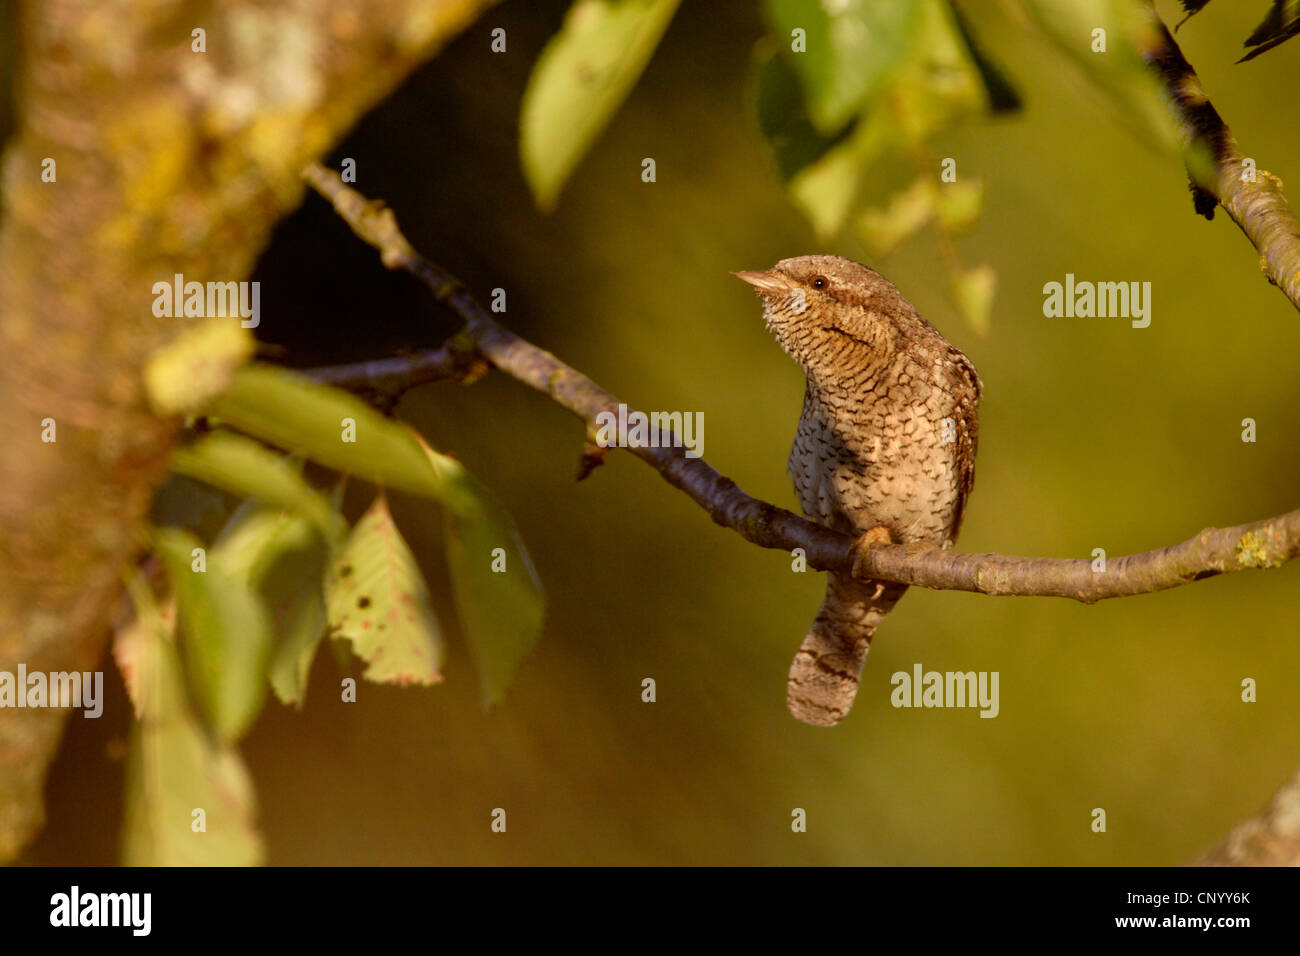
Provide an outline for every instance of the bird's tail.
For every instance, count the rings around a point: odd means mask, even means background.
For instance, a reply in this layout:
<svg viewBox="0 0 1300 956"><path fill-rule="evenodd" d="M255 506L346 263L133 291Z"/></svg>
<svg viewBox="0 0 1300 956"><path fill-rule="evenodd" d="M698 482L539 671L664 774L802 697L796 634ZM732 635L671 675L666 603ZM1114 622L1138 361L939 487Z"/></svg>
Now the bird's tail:
<svg viewBox="0 0 1300 956"><path fill-rule="evenodd" d="M813 726L834 726L847 714L854 700L871 639L880 621L899 600L908 586L889 582L863 582L832 573L828 577L827 593L821 609L792 663L787 683L787 701L790 712L797 719Z"/></svg>

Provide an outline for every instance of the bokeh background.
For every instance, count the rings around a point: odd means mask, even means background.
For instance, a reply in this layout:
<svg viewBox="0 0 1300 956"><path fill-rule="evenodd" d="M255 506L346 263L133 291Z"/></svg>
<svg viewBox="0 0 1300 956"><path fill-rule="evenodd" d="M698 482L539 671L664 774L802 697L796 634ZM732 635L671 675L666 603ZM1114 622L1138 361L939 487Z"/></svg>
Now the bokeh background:
<svg viewBox="0 0 1300 956"><path fill-rule="evenodd" d="M361 684L358 703L339 703L340 664L323 650L301 714L271 702L242 748L257 786L271 864L1174 864L1186 861L1264 803L1300 760L1300 565L1085 607L1067 601L912 590L878 632L853 714L831 732L801 726L784 709L785 671L822 598L823 576L791 573L789 555L750 547L626 454L575 484L583 430L569 414L501 374L469 387L433 384L408 395L397 412L482 477L513 512L551 597L545 634L502 706L485 713L470 660L453 627L444 684L427 690ZM764 152L747 95L753 46L766 30L753 1L686 0L639 85L548 216L535 212L516 161L519 102L531 66L568 4L514 0L491 12L363 122L331 158L355 157L361 191L391 202L413 243L482 293L508 289L507 325L585 372L634 407L704 412L705 458L753 495L794 508L785 462L802 400L802 376L764 331L755 295L726 273L816 251L845 254L877 266L976 363L985 385L977 479L959 549L1072 558L1146 550L1296 507L1300 461L1296 366L1300 328L1294 308L1261 277L1256 253L1222 212L1212 224L1194 217L1182 170L1129 137L1112 107L1058 51L995 3L962 5L1026 102L1022 113L945 135L939 147L988 185L984 220L960 245L967 262L993 264L1000 280L990 334L974 336L947 301L935 241L925 233L882 262L851 240L819 243L788 200ZM317 197L308 196L262 257L262 337L270 357L295 367L353 361L436 344L455 325L409 277L388 273ZM1265 3L1210 4L1177 38L1248 155L1286 182L1300 181L1299 41L1234 66ZM108 702L102 720L73 719L49 784L49 824L27 859L41 864L117 861L129 705L107 659ZM1152 282L1153 321L1142 331L1121 320L1044 318L1042 286L1070 272L1081 279ZM889 675L920 662L926 669L999 671L1002 711L893 709ZM439 612L455 620L437 516L428 504L394 495L394 511L425 568ZM489 53L490 29L507 29L508 54ZM494 807L507 809L508 833L490 832ZM658 182L639 181L645 156L656 158ZM657 680L658 702L641 702L642 678ZM1240 701L1245 677L1258 681L1258 703ZM807 833L790 832L794 807L807 810ZM1094 807L1107 810L1107 833L1091 832ZM1245 417L1258 422L1258 442L1240 441ZM1167 23L1180 19L1175 2L1159 3Z"/></svg>

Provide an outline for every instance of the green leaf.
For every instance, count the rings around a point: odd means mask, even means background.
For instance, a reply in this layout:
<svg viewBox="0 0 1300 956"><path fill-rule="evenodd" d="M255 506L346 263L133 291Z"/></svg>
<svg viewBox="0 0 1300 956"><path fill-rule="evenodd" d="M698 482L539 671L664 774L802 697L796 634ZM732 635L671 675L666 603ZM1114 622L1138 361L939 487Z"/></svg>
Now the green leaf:
<svg viewBox="0 0 1300 956"><path fill-rule="evenodd" d="M913 54L903 61L891 84L889 103L897 114L899 127L909 142L919 145L935 133L955 125L959 121L986 111L990 105L988 91L949 6L941 0L918 0L918 16Z"/></svg>
<svg viewBox="0 0 1300 956"><path fill-rule="evenodd" d="M817 90L839 89L813 70L817 58L791 52L786 57L801 74L812 117L806 124L800 120L801 99L779 67L764 62L757 75L760 125L775 151L791 197L823 240L833 237L856 215L860 235L877 251L891 248L929 221L940 199L929 187L915 184L917 155L928 152L927 141L931 136L991 107L995 93L979 65L977 52L950 5L942 0L912 0L908 3L866 6L849 0L834 5L792 0L768 0L774 18L782 28L799 22L856 23L874 38L897 37L887 52L887 62L845 100L857 112L857 121L831 144L815 109ZM833 75L834 84L870 65L867 61L855 61ZM818 31L808 30L810 55L817 48ZM892 18L893 32L881 26L881 18Z"/></svg>
<svg viewBox="0 0 1300 956"><path fill-rule="evenodd" d="M309 671L326 626L322 579L330 550L314 526L301 515L268 510L247 502L233 517L212 550L225 567L255 589L269 613L274 645L268 676L278 698L285 704L300 706L304 702Z"/></svg>
<svg viewBox="0 0 1300 956"><path fill-rule="evenodd" d="M266 610L251 588L223 566L218 553L205 554L203 571L194 570L194 550L202 548L198 538L177 529L154 529L153 545L162 559L178 603L185 664L194 693L210 727L223 742L238 740L256 718L265 697L267 660L270 647L270 631Z"/></svg>
<svg viewBox="0 0 1300 956"><path fill-rule="evenodd" d="M812 125L799 77L785 58L777 55L766 42L756 52L752 83L756 120L771 153L782 181L788 181L800 170L814 162L849 135L852 127L848 125L836 136L824 136Z"/></svg>
<svg viewBox="0 0 1300 956"><path fill-rule="evenodd" d="M448 484L447 508L447 559L451 571L459 616L482 684L485 705L497 704L539 637L545 611L545 595L530 558L509 515L486 488L456 462L429 449L429 455Z"/></svg>
<svg viewBox="0 0 1300 956"><path fill-rule="evenodd" d="M851 136L794 176L788 186L791 198L811 223L820 239L827 239L839 231L852 213L858 201L865 172L889 147L898 130L891 115L884 110L872 114L856 126Z"/></svg>
<svg viewBox="0 0 1300 956"><path fill-rule="evenodd" d="M213 403L212 414L248 434L337 470L426 497L440 499L444 491L418 440L408 427L383 416L358 399L335 388L319 385L289 371L255 363L238 371L228 389Z"/></svg>
<svg viewBox="0 0 1300 956"><path fill-rule="evenodd" d="M363 676L372 681L399 684L432 684L442 680L439 670L443 651L440 631L430 606L428 591L414 557L395 524L382 493L355 526L344 548L333 558L326 579L326 613L330 630L351 641L354 652L368 664Z"/></svg>
<svg viewBox="0 0 1300 956"><path fill-rule="evenodd" d="M560 32L546 45L532 71L522 103L520 149L523 171L540 208L551 209L570 174L629 93L651 57L681 0L577 0L570 9Z"/></svg>
<svg viewBox="0 0 1300 956"><path fill-rule="evenodd" d="M992 307L996 285L996 272L991 266L983 265L951 277L951 294L959 310L970 326L977 334L985 335L990 327Z"/></svg>
<svg viewBox="0 0 1300 956"><path fill-rule="evenodd" d="M235 320L209 320L189 328L174 340L151 355L146 364L143 375L149 401L155 412L164 417L197 411L226 387L235 370L252 356L256 346L252 333Z"/></svg>
<svg viewBox="0 0 1300 956"><path fill-rule="evenodd" d="M277 697L283 704L300 708L304 705L310 670L321 641L327 629L327 618L322 595L318 588L301 593L297 600L286 604L277 613L278 642L273 653L268 677Z"/></svg>
<svg viewBox="0 0 1300 956"><path fill-rule="evenodd" d="M347 526L325 497L311 487L292 464L251 439L224 430L211 433L188 445L178 448L173 454L170 464L172 470L233 493L303 514L333 543L340 543Z"/></svg>
<svg viewBox="0 0 1300 956"><path fill-rule="evenodd" d="M834 134L850 121L876 93L889 74L911 48L921 0L840 0L834 4L816 0L766 0L765 7L783 52L803 80L813 125L824 134ZM806 53L792 50L795 29L805 31Z"/></svg>
<svg viewBox="0 0 1300 956"><path fill-rule="evenodd" d="M265 850L255 824L256 807L253 786L236 750L214 745L198 724L187 703L181 667L168 623L155 605L147 584L138 575L128 583L136 608L136 618L116 636L113 653L128 675L140 722L133 730L129 752L123 836L123 861L128 866L252 866L262 862ZM203 810L204 831L194 832L195 810Z"/></svg>
<svg viewBox="0 0 1300 956"><path fill-rule="evenodd" d="M266 507L255 499L245 501L229 519L216 538L211 549L225 572L252 586L256 585L275 563L287 556L320 544L319 529L302 514Z"/></svg>

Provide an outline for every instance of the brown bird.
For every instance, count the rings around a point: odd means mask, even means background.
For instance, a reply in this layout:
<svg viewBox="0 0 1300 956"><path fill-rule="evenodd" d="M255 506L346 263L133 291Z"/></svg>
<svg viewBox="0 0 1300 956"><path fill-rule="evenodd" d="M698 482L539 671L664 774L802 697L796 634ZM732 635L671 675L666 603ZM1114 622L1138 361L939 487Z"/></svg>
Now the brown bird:
<svg viewBox="0 0 1300 956"><path fill-rule="evenodd" d="M783 260L768 270L733 273L756 288L762 299L767 327L807 375L806 394L788 466L803 512L814 521L859 538L859 548L878 543L923 543L949 549L955 540L973 482L981 382L971 362L920 315L889 281L868 267L842 257L816 255ZM816 726L833 726L850 710L874 630L906 590L906 585L881 581L861 582L846 574L830 573L825 600L790 669L787 688L788 708L797 719Z"/></svg>

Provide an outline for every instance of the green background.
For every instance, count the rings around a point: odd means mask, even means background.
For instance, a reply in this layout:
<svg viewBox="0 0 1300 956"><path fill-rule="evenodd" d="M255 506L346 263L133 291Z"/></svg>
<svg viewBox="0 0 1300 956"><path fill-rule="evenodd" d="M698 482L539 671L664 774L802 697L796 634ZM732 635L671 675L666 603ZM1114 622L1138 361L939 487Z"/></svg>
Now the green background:
<svg viewBox="0 0 1300 956"><path fill-rule="evenodd" d="M320 654L302 714L271 702L242 748L257 786L271 864L1171 864L1185 862L1263 804L1300 761L1300 567L1236 575L1090 607L1059 600L912 590L877 633L854 712L830 732L799 725L784 710L785 671L822 598L823 576L791 573L789 555L750 547L625 453L576 485L583 429L568 413L501 374L469 387L432 385L409 395L397 412L481 477L513 512L552 599L544 635L501 708L484 713L470 659L453 626L444 684L428 690L361 685L357 704L340 704L334 655ZM357 158L360 190L390 202L415 245L462 276L485 300L496 285L508 290L507 324L638 408L704 412L704 457L754 496L795 508L784 465L802 402L802 376L764 330L754 293L726 273L812 252L836 252L876 265L976 364L985 385L977 479L958 549L1058 557L1120 556L1297 507L1300 407L1296 400L1297 312L1260 274L1257 254L1222 211L1212 224L1194 217L1182 170L1134 140L1076 66L998 3L963 3L979 35L1026 100L1024 112L942 137L935 150L987 184L985 217L959 245L968 264L993 264L1000 279L990 335L976 338L948 302L934 237L926 232L880 262L851 239L819 243L783 193L752 121L747 88L753 46L765 30L753 2L686 2L631 98L569 183L553 216L534 212L516 161L519 100L536 53L559 25L565 4L508 2L486 16L370 117L330 159ZM434 344L454 325L409 278L392 274L313 196L263 257L263 338L288 365L346 362ZM1287 182L1300 181L1299 42L1234 66L1265 4L1213 3L1177 37L1248 156ZM50 822L28 859L43 863L110 863L116 860L128 705L109 660L105 718L73 719L49 786ZM1044 318L1042 286L1070 272L1080 280L1152 282L1152 325L1140 331L1124 320ZM920 662L928 670L999 671L1002 711L893 709L889 675ZM438 515L428 504L394 494L393 510L425 567L439 614L454 620ZM488 52L493 27L507 28L508 53ZM508 833L490 832L494 807L507 809ZM657 183L639 181L645 156L657 160ZM1258 681L1258 703L1240 701L1245 677ZM790 832L794 807L807 810L807 833ZM644 677L657 681L657 703L640 701ZM1245 417L1258 422L1258 442L1240 441ZM1107 811L1107 833L1090 830L1095 807Z"/></svg>

